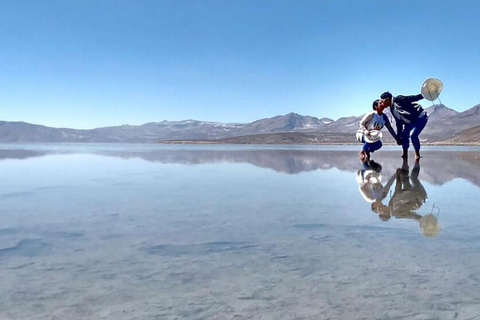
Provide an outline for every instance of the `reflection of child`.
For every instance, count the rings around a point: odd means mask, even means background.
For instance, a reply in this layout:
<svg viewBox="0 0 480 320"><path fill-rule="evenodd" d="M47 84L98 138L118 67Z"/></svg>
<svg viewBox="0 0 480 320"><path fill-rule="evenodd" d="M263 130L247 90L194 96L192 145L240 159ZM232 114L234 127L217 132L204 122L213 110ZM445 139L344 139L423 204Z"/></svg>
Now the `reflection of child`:
<svg viewBox="0 0 480 320"><path fill-rule="evenodd" d="M384 188L381 182L381 178L382 178L380 173L382 169L381 165L372 160L364 163L364 169L357 172L357 182L359 185L359 191L363 198L368 202L372 203L372 211L378 204L382 205L381 200L385 199L386 193L384 192ZM384 206L387 210L388 213L388 207Z"/></svg>
<svg viewBox="0 0 480 320"><path fill-rule="evenodd" d="M369 161L370 159L370 154L382 147L382 143L380 139L379 131L385 126L397 142L397 143L401 143L400 139L397 136L390 123L387 116L383 113L384 107L378 104L379 100L375 100L372 106L373 110L365 114L359 124L360 128L357 132L357 141L364 143L359 155L362 162Z"/></svg>
<svg viewBox="0 0 480 320"><path fill-rule="evenodd" d="M389 189L393 182L391 179L384 188L381 182L381 175L380 173L382 169L381 165L372 160L364 163L363 164L364 169L357 172L357 181L359 184L359 191L362 196L367 202L371 203L371 210L379 214L379 218L385 221L389 220L391 216L389 207L383 204L382 201L386 198Z"/></svg>
<svg viewBox="0 0 480 320"><path fill-rule="evenodd" d="M377 187L377 191L378 190L374 197L372 197L370 202L372 203L372 211L378 213L378 216L381 220L386 221L390 219L390 208L382 203L383 199L387 198L388 191L392 185L394 180L390 179L385 186L385 188L381 183L379 187L378 185ZM375 163L372 159L369 163ZM365 163L364 166L365 168Z"/></svg>
<svg viewBox="0 0 480 320"><path fill-rule="evenodd" d="M387 183L382 189L382 191L381 195L376 198L374 202L372 202L371 206L371 210L379 215L379 218L384 221L388 221L391 217L390 208L382 202L387 196L390 188L393 183L393 179L390 179Z"/></svg>

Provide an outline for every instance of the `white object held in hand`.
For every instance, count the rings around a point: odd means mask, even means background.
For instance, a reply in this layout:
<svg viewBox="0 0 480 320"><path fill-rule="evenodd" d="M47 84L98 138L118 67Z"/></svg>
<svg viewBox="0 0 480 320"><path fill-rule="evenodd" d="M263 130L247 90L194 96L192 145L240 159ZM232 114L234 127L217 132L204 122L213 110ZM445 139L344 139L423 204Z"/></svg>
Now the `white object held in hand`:
<svg viewBox="0 0 480 320"><path fill-rule="evenodd" d="M421 93L426 100L433 101L438 98L443 88L443 84L441 80L434 78L427 78L422 85L421 89Z"/></svg>
<svg viewBox="0 0 480 320"><path fill-rule="evenodd" d="M373 143L381 139L382 137L382 132L378 130L369 130L365 135L365 141L369 143Z"/></svg>
<svg viewBox="0 0 480 320"><path fill-rule="evenodd" d="M361 129L359 129L356 134L356 137L357 141L362 142L373 143L381 139L382 137L382 132L378 130L373 130L365 131Z"/></svg>

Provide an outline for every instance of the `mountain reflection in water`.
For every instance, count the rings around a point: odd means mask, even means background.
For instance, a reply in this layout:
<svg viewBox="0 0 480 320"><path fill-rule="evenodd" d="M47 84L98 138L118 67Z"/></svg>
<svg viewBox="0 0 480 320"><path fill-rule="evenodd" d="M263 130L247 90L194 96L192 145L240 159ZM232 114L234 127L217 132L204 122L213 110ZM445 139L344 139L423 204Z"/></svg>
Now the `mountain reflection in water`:
<svg viewBox="0 0 480 320"><path fill-rule="evenodd" d="M318 170L327 170L335 168L339 170L355 172L362 166L358 159L357 151L342 150L268 149L239 149L233 148L223 150L194 148L190 149L169 149L123 150L119 148L113 150L91 149L83 152L126 159L137 158L147 161L168 164L183 164L194 165L220 163L248 163L259 167L266 168L289 174L296 174ZM423 151L422 168L422 180L435 185L441 185L456 178L462 178L480 187L480 151L435 151ZM392 175L401 164L400 151L380 150L372 156L383 168L382 175ZM75 153L64 150L60 151L16 150L2 149L0 153L0 160L11 159L23 159L61 153L62 154Z"/></svg>
<svg viewBox="0 0 480 320"><path fill-rule="evenodd" d="M256 166L290 174L296 174L318 170L326 170L335 168L344 171L355 172L362 167L356 151L293 150L268 150L158 150L146 152L124 152L110 151L100 152L104 155L126 158L140 158L147 161L176 164L209 164L222 162L235 163L249 163ZM422 161L422 179L432 184L441 185L456 178L463 178L480 187L480 152L460 152L438 151L431 152L425 151ZM380 151L375 156L375 160L382 165L384 173L389 174L395 172L401 162L400 151Z"/></svg>

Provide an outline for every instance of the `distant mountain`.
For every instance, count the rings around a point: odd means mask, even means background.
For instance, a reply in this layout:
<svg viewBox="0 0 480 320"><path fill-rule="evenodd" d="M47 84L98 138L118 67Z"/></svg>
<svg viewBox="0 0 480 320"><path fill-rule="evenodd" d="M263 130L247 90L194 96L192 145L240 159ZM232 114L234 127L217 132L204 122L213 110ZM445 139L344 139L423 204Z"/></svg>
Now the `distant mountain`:
<svg viewBox="0 0 480 320"><path fill-rule="evenodd" d="M321 122L327 125L333 122L334 122L334 120L329 118L324 117L320 119Z"/></svg>
<svg viewBox="0 0 480 320"><path fill-rule="evenodd" d="M427 112L431 121L433 119L440 120L447 120L450 118L457 116L459 113L458 111L451 109L447 107L442 104L438 105L433 105L425 109Z"/></svg>
<svg viewBox="0 0 480 320"><path fill-rule="evenodd" d="M183 144L194 143L198 144L203 143L234 144L350 144L355 141L354 137L349 133L310 132L279 132L277 133L270 133L254 134L229 138L210 140L203 140L199 139L191 140L187 139L177 140L163 140L162 143L169 144Z"/></svg>
<svg viewBox="0 0 480 320"><path fill-rule="evenodd" d="M453 137L443 141L441 142L452 144L480 144L480 125L473 127L460 132Z"/></svg>
<svg viewBox="0 0 480 320"><path fill-rule="evenodd" d="M356 117L355 116L345 117L340 118L336 121L330 123L325 127L325 131L330 132L334 132L349 133L353 134L357 131L359 127L359 123L363 116L364 115Z"/></svg>
<svg viewBox="0 0 480 320"><path fill-rule="evenodd" d="M184 139L188 138L209 139L213 139L231 136L233 132L245 126L244 124L228 124L190 120L176 122L164 121L157 123L148 123L138 126L125 125L99 128L88 130L83 130L60 128L54 128L22 122L12 122L0 121L0 142L106 142L141 143L150 142L154 142L165 139Z"/></svg>
<svg viewBox="0 0 480 320"><path fill-rule="evenodd" d="M200 139L216 139L233 135L245 126L245 124L230 124L191 120L183 121L167 121L147 123L139 126L122 126L93 129L100 137L104 137L110 141L114 139L119 139L120 141L133 142L153 142L164 139L185 139L193 137Z"/></svg>
<svg viewBox="0 0 480 320"><path fill-rule="evenodd" d="M167 140L200 140L204 141L229 139L230 143L261 143L265 140L269 143L318 143L334 143L355 142L354 136L362 116L342 117L335 121L328 118L320 118L300 115L296 113L288 114L262 119L249 123L223 123L193 120L152 122L137 126L125 125L83 130L64 128L54 128L22 122L14 122L0 121L0 142L89 142L152 143ZM431 142L449 139L465 130L478 126L480 122L480 104L468 110L460 113L443 105L435 105L426 109L429 115L429 121L421 136L422 139ZM390 135L385 131L384 142L392 142ZM394 122L387 109L386 114ZM284 134L276 137L272 134ZM467 134L464 139L469 139Z"/></svg>
<svg viewBox="0 0 480 320"><path fill-rule="evenodd" d="M427 109L429 116L429 120L425 129L422 135L429 136L432 141L447 139L469 128L471 128L480 124L480 105L477 105L472 108L461 113L448 108L443 105L436 105Z"/></svg>
<svg viewBox="0 0 480 320"><path fill-rule="evenodd" d="M427 108L426 109L429 119L427 125L421 135L421 138L430 141L441 140L452 136L455 132L456 127L451 123L452 119L460 113L443 105L434 105Z"/></svg>
<svg viewBox="0 0 480 320"><path fill-rule="evenodd" d="M54 128L22 122L12 122L0 121L0 142L65 142L69 141L80 142L88 142L88 137L92 134L87 130L82 130L58 128Z"/></svg>
<svg viewBox="0 0 480 320"><path fill-rule="evenodd" d="M323 121L315 117L308 116L304 116L294 113L288 113L290 114L276 116L272 118L268 118L255 121L240 128L236 134L240 135L244 135L264 133L289 132L300 131L321 131L331 119L324 118Z"/></svg>

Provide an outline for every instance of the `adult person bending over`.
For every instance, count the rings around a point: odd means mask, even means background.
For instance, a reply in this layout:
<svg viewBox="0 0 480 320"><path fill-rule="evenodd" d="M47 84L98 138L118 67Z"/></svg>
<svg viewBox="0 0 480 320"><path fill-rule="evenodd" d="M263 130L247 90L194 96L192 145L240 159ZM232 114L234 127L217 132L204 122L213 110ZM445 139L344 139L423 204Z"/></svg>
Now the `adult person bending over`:
<svg viewBox="0 0 480 320"><path fill-rule="evenodd" d="M400 137L403 150L402 158L407 159L408 157L409 140L411 140L415 150L415 159L420 159L420 145L419 134L421 133L428 121L428 116L425 110L416 102L424 98L422 94L407 96L400 95L393 97L390 92L381 93L379 105L381 104L385 108L390 107L391 112L396 121L397 132L397 136Z"/></svg>

